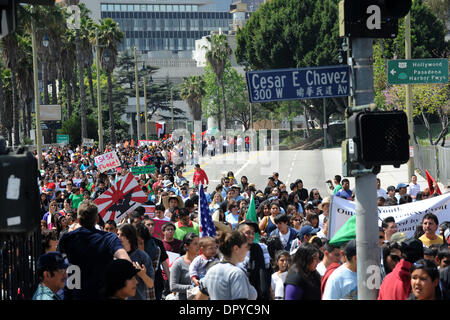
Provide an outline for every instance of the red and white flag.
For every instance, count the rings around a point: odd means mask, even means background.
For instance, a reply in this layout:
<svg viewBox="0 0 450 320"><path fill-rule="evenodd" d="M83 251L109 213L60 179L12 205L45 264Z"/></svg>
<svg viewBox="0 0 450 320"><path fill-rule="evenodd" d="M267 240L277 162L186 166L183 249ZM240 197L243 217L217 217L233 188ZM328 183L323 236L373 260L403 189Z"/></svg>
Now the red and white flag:
<svg viewBox="0 0 450 320"><path fill-rule="evenodd" d="M164 132L164 128L165 122L157 122L155 123L156 125L156 131L158 138L161 138L163 136Z"/></svg>
<svg viewBox="0 0 450 320"><path fill-rule="evenodd" d="M99 214L105 222L109 220L113 220L118 223L136 208L149 199L142 190L137 180L130 171L127 175L118 181L94 201L97 205Z"/></svg>

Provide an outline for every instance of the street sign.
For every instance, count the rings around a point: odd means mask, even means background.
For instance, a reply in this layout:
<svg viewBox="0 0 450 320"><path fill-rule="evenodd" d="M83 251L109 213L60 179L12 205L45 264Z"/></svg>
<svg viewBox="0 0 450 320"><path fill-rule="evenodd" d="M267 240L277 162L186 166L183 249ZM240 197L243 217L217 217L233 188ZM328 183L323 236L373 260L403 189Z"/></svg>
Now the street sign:
<svg viewBox="0 0 450 320"><path fill-rule="evenodd" d="M61 134L58 134L57 137L57 142L58 144L62 143L65 144L69 144L69 135L63 134L65 135Z"/></svg>
<svg viewBox="0 0 450 320"><path fill-rule="evenodd" d="M350 96L350 66L346 65L339 65L337 66L311 67L306 68L286 69L251 71L246 73L250 102L254 103L261 102L323 98Z"/></svg>
<svg viewBox="0 0 450 320"><path fill-rule="evenodd" d="M94 145L94 139L84 138L83 137L82 145L84 146L93 147Z"/></svg>
<svg viewBox="0 0 450 320"><path fill-rule="evenodd" d="M40 105L40 113L41 121L61 121L62 119L62 112L61 105Z"/></svg>
<svg viewBox="0 0 450 320"><path fill-rule="evenodd" d="M448 83L448 59L404 59L402 60L388 60L388 84L419 84L442 83Z"/></svg>

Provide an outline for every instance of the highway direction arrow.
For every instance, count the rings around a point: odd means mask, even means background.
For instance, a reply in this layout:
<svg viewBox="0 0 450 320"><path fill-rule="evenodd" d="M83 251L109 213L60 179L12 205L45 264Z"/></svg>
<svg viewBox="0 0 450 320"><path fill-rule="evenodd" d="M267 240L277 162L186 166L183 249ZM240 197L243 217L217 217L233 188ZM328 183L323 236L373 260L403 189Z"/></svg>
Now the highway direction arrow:
<svg viewBox="0 0 450 320"><path fill-rule="evenodd" d="M388 84L419 84L442 83L448 83L448 59L410 59L404 60L388 60Z"/></svg>

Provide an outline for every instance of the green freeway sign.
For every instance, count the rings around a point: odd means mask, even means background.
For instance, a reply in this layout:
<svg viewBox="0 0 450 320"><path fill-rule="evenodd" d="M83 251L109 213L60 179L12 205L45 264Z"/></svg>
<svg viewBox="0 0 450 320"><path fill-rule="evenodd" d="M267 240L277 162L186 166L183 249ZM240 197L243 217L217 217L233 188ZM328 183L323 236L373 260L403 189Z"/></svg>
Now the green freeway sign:
<svg viewBox="0 0 450 320"><path fill-rule="evenodd" d="M156 169L154 165L148 165L146 166L141 166L131 167L131 171L133 175L138 175L150 173L155 173L156 171Z"/></svg>
<svg viewBox="0 0 450 320"><path fill-rule="evenodd" d="M442 83L448 83L448 59L409 59L407 60L388 60L388 84L419 84Z"/></svg>
<svg viewBox="0 0 450 320"><path fill-rule="evenodd" d="M64 135L61 134L57 135L57 141L58 145L60 143L69 144L69 135Z"/></svg>

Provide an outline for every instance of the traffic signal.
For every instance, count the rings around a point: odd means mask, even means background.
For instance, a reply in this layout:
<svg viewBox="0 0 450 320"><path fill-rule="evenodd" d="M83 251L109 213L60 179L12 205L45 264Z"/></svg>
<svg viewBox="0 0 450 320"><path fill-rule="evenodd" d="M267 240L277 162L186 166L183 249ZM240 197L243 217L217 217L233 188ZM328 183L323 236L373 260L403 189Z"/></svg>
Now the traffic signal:
<svg viewBox="0 0 450 320"><path fill-rule="evenodd" d="M368 169L375 166L386 165L394 165L395 168L409 161L409 139L407 119L407 115L402 111L380 111L370 112L364 111L353 114L348 121L348 131L349 135L348 150L349 158L350 162L362 164Z"/></svg>
<svg viewBox="0 0 450 320"><path fill-rule="evenodd" d="M378 38L395 38L398 33L398 19L403 17L410 11L412 0L343 0L339 2L339 14L340 36L345 37Z"/></svg>
<svg viewBox="0 0 450 320"><path fill-rule="evenodd" d="M54 5L56 0L0 0L0 37L3 37L15 31L18 21L17 16L17 12L19 3L24 3L34 5Z"/></svg>
<svg viewBox="0 0 450 320"><path fill-rule="evenodd" d="M18 1L14 0L0 0L0 36L3 37L10 33L14 32L16 28L17 20L17 7Z"/></svg>
<svg viewBox="0 0 450 320"><path fill-rule="evenodd" d="M26 152L21 148L12 153L7 150L5 139L0 137L0 206L1 210L0 219L0 234L26 234L39 230L41 217L40 212L38 181L38 173L39 175L37 160L31 152Z"/></svg>

